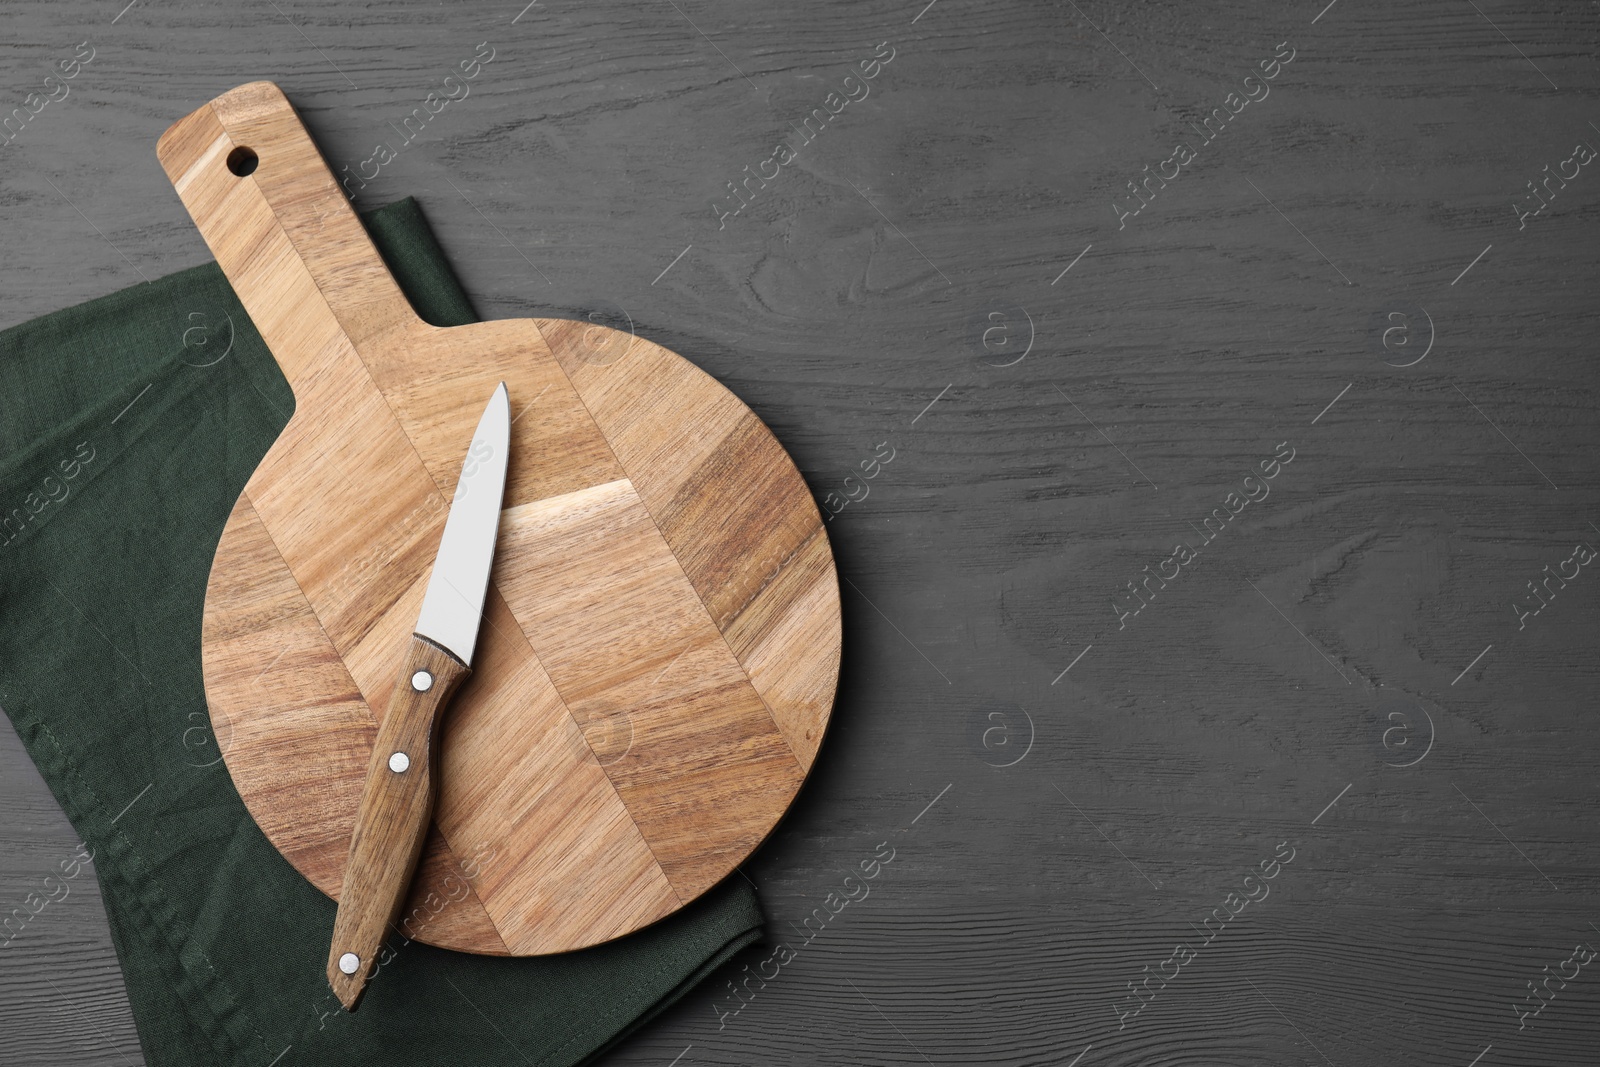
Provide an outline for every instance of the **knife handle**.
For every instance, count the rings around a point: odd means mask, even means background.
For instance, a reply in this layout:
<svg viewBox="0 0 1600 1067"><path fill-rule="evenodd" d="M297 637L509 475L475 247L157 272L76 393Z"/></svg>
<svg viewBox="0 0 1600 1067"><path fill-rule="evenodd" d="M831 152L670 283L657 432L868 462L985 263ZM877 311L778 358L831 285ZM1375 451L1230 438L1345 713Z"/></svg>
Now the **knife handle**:
<svg viewBox="0 0 1600 1067"><path fill-rule="evenodd" d="M351 840L335 922L327 970L328 982L346 1011L354 1011L372 973L378 951L405 898L430 824L437 790L433 763L442 709L471 670L433 642L413 634L384 717L379 724Z"/></svg>

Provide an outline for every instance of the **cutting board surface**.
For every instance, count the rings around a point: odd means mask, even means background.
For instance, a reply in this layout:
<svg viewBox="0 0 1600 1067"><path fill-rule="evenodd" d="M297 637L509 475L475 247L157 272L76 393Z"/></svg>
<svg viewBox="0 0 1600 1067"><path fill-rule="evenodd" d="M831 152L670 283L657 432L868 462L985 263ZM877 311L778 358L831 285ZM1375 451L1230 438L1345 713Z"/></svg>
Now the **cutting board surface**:
<svg viewBox="0 0 1600 1067"><path fill-rule="evenodd" d="M678 355L640 337L588 323L538 318L432 328L412 312L283 93L265 81L233 90L171 126L157 148L165 170L293 388L296 411L241 495L221 538L208 585L202 637L206 695L229 772L253 818L283 855L321 890L336 898L374 735L416 616L472 430L496 382L507 382L514 422L500 537L473 674L444 715L436 816L399 931L427 943L477 953L527 955L573 950L626 934L670 914L731 873L780 820L812 764L832 707L841 643L837 575L818 511L794 464L760 420L732 394Z"/></svg>

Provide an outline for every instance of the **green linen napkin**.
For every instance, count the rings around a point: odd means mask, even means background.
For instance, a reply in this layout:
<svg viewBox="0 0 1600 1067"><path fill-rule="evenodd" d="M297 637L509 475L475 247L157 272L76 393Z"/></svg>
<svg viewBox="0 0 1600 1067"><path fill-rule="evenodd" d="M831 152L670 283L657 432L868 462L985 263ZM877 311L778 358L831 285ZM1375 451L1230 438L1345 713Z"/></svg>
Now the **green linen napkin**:
<svg viewBox="0 0 1600 1067"><path fill-rule="evenodd" d="M739 878L723 883L684 911L620 941L557 957L506 959L459 954L408 942L379 972L354 1016L341 1012L323 977L335 906L282 859L248 815L220 758L229 739L211 736L202 683L199 630L209 565L232 504L294 409L292 392L220 270L213 262L0 332L0 702L93 857L145 1056L154 1067L183 1065L574 1064L591 1057L683 994L760 934L761 917L753 891ZM475 322L475 315L414 202L408 199L366 215L368 230L421 317L440 326Z"/></svg>

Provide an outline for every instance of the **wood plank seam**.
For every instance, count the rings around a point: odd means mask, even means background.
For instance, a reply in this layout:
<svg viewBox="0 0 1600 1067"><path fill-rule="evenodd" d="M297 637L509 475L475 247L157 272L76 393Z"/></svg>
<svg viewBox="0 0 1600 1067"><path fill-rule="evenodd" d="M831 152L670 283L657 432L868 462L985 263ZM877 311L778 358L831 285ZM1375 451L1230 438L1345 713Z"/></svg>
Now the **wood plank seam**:
<svg viewBox="0 0 1600 1067"><path fill-rule="evenodd" d="M826 539L825 530L820 525L814 534L803 539L779 561L777 565L767 577L763 579L758 587L736 607L731 607L725 610L722 617L716 621L718 628L724 632L744 614L768 588L775 584L782 574L783 569L811 544L814 537L819 535ZM829 547L831 556L831 541Z"/></svg>
<svg viewBox="0 0 1600 1067"><path fill-rule="evenodd" d="M737 665L747 684L761 702L775 731L783 741L803 778L807 768L780 724L765 696L750 677L748 669L728 642L726 635L706 604L703 596L695 586L683 562L667 537L655 512L645 498L635 490L635 494L678 567L685 581L693 591L707 620L718 635L731 660ZM592 423L599 427L599 421L560 360L555 360L556 367L571 389L574 396ZM601 437L616 466L626 474L628 470L608 438L602 433ZM539 329L540 336L549 348L549 341ZM632 484L633 478L630 472L628 481Z"/></svg>
<svg viewBox="0 0 1600 1067"><path fill-rule="evenodd" d="M295 251L297 258L296 266L302 272L318 294L331 319L339 324L347 343L359 362L374 393L381 397L391 417L409 446L419 466L428 473L442 497L448 501L447 487L439 483L439 477L432 472L418 448L404 428L404 423L389 396L380 386L360 346L356 345L335 305L307 265L308 253L297 243L289 230L282 225L275 210L271 210L271 200L252 175L237 179L250 182L258 195L268 206L273 219L273 226L282 236L286 244ZM370 245L370 238L366 238L372 257L382 260L375 248ZM411 308L414 321L421 321Z"/></svg>
<svg viewBox="0 0 1600 1067"><path fill-rule="evenodd" d="M497 940L508 956L510 951L494 922L493 916L477 894L476 888L468 878L466 883L470 891L487 918L488 924L494 931ZM306 604L310 618L316 621L317 627L329 647L337 653L338 647L328 633L314 607L306 597L303 590L297 590L298 594ZM277 555L285 571L292 576L293 572L288 563L283 557L281 548L273 537L270 526L258 518L258 524ZM454 844L450 842L444 828L435 821L431 824L437 830L449 849L452 865L457 869L462 869L460 853ZM349 673L349 669L341 657L337 656L339 669L344 671L350 685L351 690L357 693L361 692L354 679ZM379 721L372 711L370 704L363 693L360 703L367 716L375 728ZM251 508L255 508L254 501L249 501ZM248 501L248 487L245 494ZM214 569L213 574L217 573Z"/></svg>
<svg viewBox="0 0 1600 1067"><path fill-rule="evenodd" d="M687 903L667 875L666 870L648 837L641 833L638 837L649 853L652 861L667 887L681 903ZM550 687L579 736L583 736L583 724L579 722L573 713L569 703L552 680ZM455 842L450 841L449 831L436 820L432 824L446 844L456 865L459 867L459 858L461 854ZM548 678L550 672L540 658L536 648L519 626L517 635L527 647L530 656L539 666ZM319 630L330 647L337 652L338 647L326 629L314 606L307 600L310 617L315 619ZM284 558L281 549L273 535L269 524L262 522L261 527L287 572L293 574L292 569ZM489 923L501 945L509 955L511 950L506 944L492 912L479 900L480 907L483 907ZM611 793L616 799L622 810L630 810L618 788L609 775L602 773L602 777ZM361 706L375 728L379 721L365 695L361 694ZM598 763L598 757L586 743L587 758ZM361 693L352 676L350 684L353 691ZM348 667L344 665L341 657L340 667L348 673ZM472 887L473 895L477 898L476 888ZM248 485L245 494L248 498ZM504 633L496 627L497 632ZM250 506L255 507L253 500ZM300 596L305 597L302 591Z"/></svg>
<svg viewBox="0 0 1600 1067"><path fill-rule="evenodd" d="M552 677L547 666L539 654L537 648L518 624L518 635L526 646L531 657L550 682L550 688L580 737L584 737L583 725L572 712L570 703L562 693ZM674 885L648 837L641 832L638 836L650 854L651 858L667 887L681 903L687 903ZM616 784L602 766L602 777L623 811L630 811L627 804ZM598 764L599 758L585 738L584 746L588 758ZM485 613L484 621L490 621ZM491 574L491 584L495 580ZM499 627L495 627L496 631L500 633ZM442 826L439 831L444 835ZM491 914L491 925L494 920Z"/></svg>

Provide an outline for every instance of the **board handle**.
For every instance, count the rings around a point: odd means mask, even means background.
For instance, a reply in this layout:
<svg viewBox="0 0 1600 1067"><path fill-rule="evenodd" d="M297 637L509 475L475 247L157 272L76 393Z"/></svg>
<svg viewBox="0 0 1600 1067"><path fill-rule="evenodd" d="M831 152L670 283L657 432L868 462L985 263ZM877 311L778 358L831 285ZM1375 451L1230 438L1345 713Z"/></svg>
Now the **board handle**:
<svg viewBox="0 0 1600 1067"><path fill-rule="evenodd" d="M423 326L384 263L291 103L275 84L261 80L232 89L172 125L159 139L156 153L171 182L258 329L281 363L294 353L293 341L339 329L360 349L397 331ZM293 385L300 366L282 367Z"/></svg>
<svg viewBox="0 0 1600 1067"><path fill-rule="evenodd" d="M413 635L385 715L379 724L351 840L333 932L327 969L328 982L346 1011L354 1011L373 972L379 950L405 899L432 817L437 789L434 765L441 711L471 671L443 649L419 635Z"/></svg>

